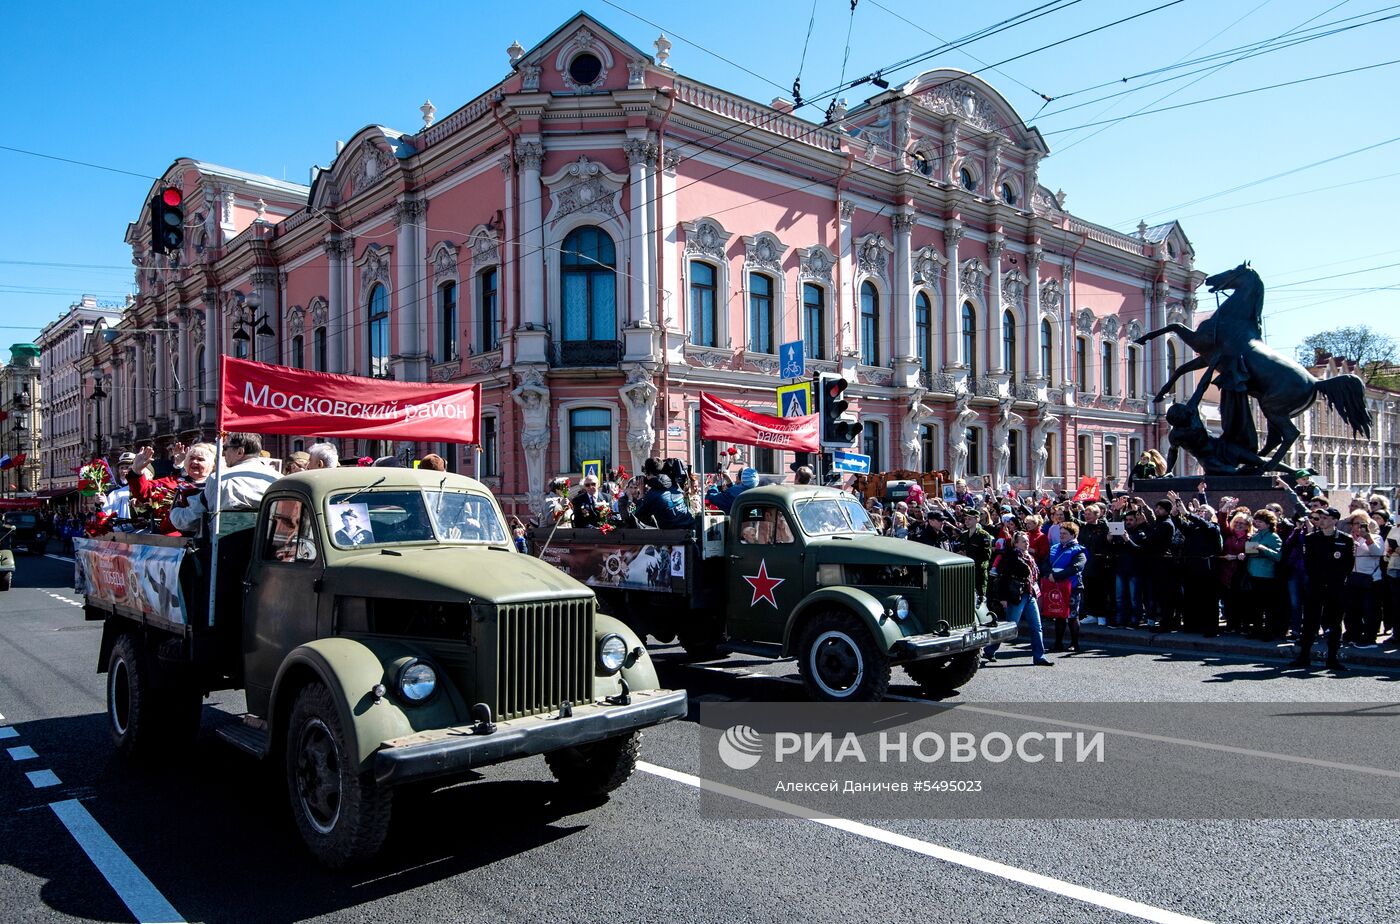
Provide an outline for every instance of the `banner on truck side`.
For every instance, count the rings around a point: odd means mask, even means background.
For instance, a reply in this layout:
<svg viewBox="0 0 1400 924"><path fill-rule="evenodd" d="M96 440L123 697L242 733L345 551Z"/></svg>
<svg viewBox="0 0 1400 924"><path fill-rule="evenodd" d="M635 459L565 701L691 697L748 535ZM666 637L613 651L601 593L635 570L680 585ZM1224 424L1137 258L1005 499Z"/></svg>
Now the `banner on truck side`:
<svg viewBox="0 0 1400 924"><path fill-rule="evenodd" d="M472 444L479 443L481 416L480 386L413 383L307 371L224 356L219 421L220 430L292 435L319 435Z"/></svg>
<svg viewBox="0 0 1400 924"><path fill-rule="evenodd" d="M685 571L685 546L656 545L578 544L550 546L542 551L540 558L591 587L641 590L659 592L673 592L672 577L683 583Z"/></svg>
<svg viewBox="0 0 1400 924"><path fill-rule="evenodd" d="M173 624L187 624L184 603L179 584L179 569L185 550L181 547L137 545L97 539L74 538L75 591L86 595L91 602L129 608Z"/></svg>
<svg viewBox="0 0 1400 924"><path fill-rule="evenodd" d="M749 445L803 452L819 452L819 423L817 415L788 418L753 412L704 392L700 392L700 414L701 438L707 440L723 440L742 445Z"/></svg>

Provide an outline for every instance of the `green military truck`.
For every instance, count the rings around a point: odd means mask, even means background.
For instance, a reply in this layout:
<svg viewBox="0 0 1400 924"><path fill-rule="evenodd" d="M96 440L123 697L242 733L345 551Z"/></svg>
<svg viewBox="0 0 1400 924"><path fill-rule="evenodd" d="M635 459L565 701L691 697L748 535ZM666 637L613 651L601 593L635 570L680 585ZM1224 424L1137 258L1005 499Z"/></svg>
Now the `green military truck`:
<svg viewBox="0 0 1400 924"><path fill-rule="evenodd" d="M537 529L532 535L537 555L596 590L600 606L643 634L667 643L677 637L690 655L705 659L725 649L772 657L796 657L805 688L812 698L833 701L880 700L887 690L893 665L900 665L930 695L943 696L969 682L978 670L982 646L1016 637L1017 625L997 622L976 601L971 559L918 543L879 536L857 499L834 488L775 485L747 489L736 499L729 516L709 516L694 530L600 529Z"/></svg>
<svg viewBox="0 0 1400 924"><path fill-rule="evenodd" d="M368 858L380 848L388 827L394 788L404 782L461 778L486 765L541 753L561 785L580 794L605 794L625 782L635 766L641 729L686 714L686 692L661 689L645 646L623 623L598 613L592 590L514 548L495 498L477 481L457 475L400 468L345 468L289 475L271 485L258 512L221 514L216 569L210 548L174 536L120 535L76 542L76 566L89 620L105 620L97 669L107 675L108 726L118 751L134 756L190 739L199 728L204 694L221 689L244 689L248 714L217 729L219 736L255 756L281 765L296 826L317 859L332 867Z"/></svg>

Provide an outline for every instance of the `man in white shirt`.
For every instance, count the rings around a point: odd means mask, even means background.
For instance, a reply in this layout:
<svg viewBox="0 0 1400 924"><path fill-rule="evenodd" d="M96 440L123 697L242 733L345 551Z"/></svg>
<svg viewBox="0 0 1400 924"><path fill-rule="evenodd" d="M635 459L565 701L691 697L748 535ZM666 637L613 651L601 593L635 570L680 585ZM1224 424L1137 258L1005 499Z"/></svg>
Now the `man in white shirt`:
<svg viewBox="0 0 1400 924"><path fill-rule="evenodd" d="M104 496L104 512L108 513L121 520L130 519L130 491L127 481L127 477L135 460L135 455L131 452L124 452L120 455L116 468L115 488Z"/></svg>
<svg viewBox="0 0 1400 924"><path fill-rule="evenodd" d="M174 507L170 513L170 523L185 534L197 532L203 515L213 510L216 502L220 511L257 510L268 487L282 476L259 456L262 449L260 436L250 433L229 433L224 444L223 466L218 475L217 486L213 477L208 478L203 491L189 498L188 505Z"/></svg>

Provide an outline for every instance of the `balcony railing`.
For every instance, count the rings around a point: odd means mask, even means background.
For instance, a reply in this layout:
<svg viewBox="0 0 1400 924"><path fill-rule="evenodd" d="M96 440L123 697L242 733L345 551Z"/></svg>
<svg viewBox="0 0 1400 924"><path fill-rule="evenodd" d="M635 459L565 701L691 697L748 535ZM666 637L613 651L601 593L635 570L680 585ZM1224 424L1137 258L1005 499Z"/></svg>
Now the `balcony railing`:
<svg viewBox="0 0 1400 924"><path fill-rule="evenodd" d="M607 340L567 340L558 342L553 345L552 365L556 367L595 367L618 366L623 355L623 345L621 341Z"/></svg>

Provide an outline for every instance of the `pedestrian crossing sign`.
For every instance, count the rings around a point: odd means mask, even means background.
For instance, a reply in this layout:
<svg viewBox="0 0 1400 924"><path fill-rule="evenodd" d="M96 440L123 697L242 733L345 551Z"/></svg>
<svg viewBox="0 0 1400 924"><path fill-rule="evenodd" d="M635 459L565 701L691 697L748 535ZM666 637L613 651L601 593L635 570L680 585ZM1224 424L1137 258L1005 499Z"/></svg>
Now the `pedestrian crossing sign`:
<svg viewBox="0 0 1400 924"><path fill-rule="evenodd" d="M805 417L813 413L811 399L810 385L806 381L776 388L779 416L785 418Z"/></svg>

